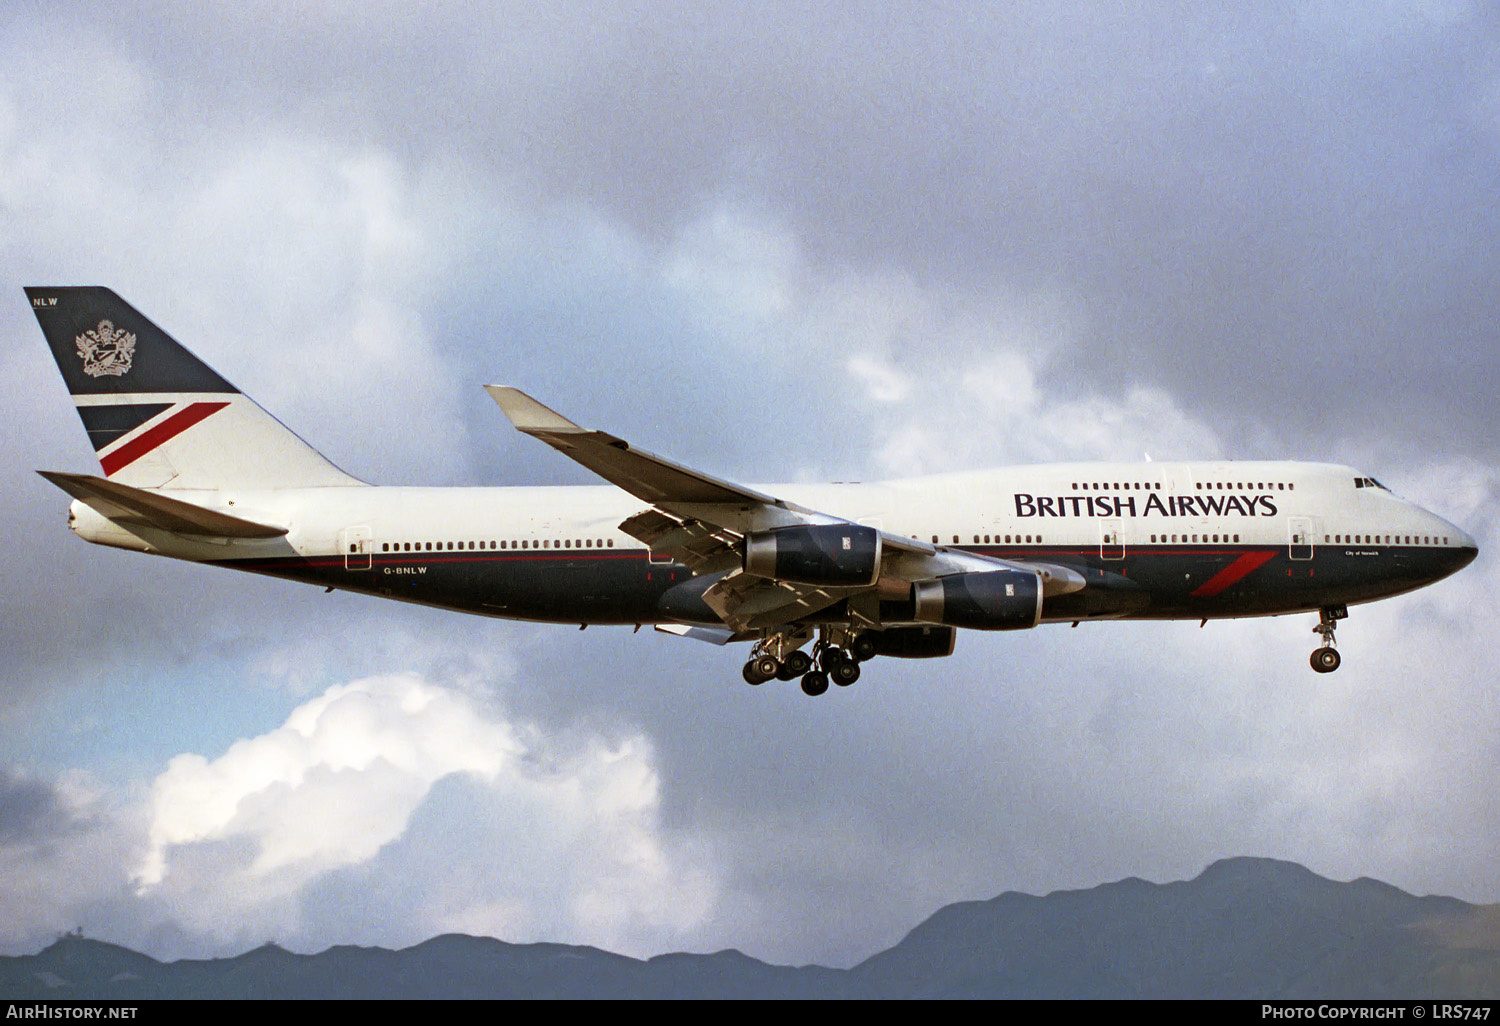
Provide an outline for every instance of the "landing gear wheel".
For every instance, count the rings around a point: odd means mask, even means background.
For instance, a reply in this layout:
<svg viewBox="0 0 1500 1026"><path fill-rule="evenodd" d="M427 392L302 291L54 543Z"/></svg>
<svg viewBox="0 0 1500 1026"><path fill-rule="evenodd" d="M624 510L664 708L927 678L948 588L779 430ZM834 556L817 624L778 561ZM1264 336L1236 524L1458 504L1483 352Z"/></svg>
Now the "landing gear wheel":
<svg viewBox="0 0 1500 1026"><path fill-rule="evenodd" d="M1340 666L1341 658L1337 650L1330 647L1316 649L1311 655L1310 663L1315 672L1326 673L1332 672Z"/></svg>
<svg viewBox="0 0 1500 1026"><path fill-rule="evenodd" d="M859 664L854 659L841 659L829 670L829 674L834 684L844 688L859 680L861 672Z"/></svg>
<svg viewBox="0 0 1500 1026"><path fill-rule="evenodd" d="M876 640L872 635L862 634L855 638L850 646L850 651L856 661L863 662L872 659L877 653L877 645Z"/></svg>
<svg viewBox="0 0 1500 1026"><path fill-rule="evenodd" d="M818 660L820 669L832 675L836 666L848 660L846 655L841 649L829 647L824 649L820 654Z"/></svg>
<svg viewBox="0 0 1500 1026"><path fill-rule="evenodd" d="M811 669L812 665L811 657L807 653L800 651L793 651L787 655L780 665L780 669L777 675L780 680L791 681L801 676Z"/></svg>
<svg viewBox="0 0 1500 1026"><path fill-rule="evenodd" d="M763 672L762 664L767 660L761 659L752 659L745 664L742 673L745 681L752 686L758 686L774 677L774 670L768 674ZM774 668L774 660L771 661Z"/></svg>
<svg viewBox="0 0 1500 1026"><path fill-rule="evenodd" d="M802 676L801 687L802 691L809 696L816 696L824 694L828 690L829 684L828 674L820 671L811 671Z"/></svg>

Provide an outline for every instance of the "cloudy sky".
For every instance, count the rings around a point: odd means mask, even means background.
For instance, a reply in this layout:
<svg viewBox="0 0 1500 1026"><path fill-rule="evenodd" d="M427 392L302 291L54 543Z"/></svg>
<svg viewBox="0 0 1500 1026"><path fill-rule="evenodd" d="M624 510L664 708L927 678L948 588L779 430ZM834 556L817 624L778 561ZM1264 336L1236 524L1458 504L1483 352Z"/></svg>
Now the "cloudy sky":
<svg viewBox="0 0 1500 1026"><path fill-rule="evenodd" d="M766 960L848 965L886 946L944 902L1142 877L1180 880L1228 854L1292 858L1337 879L1376 875L1409 890L1500 902L1500 706L1490 646L1499 635L1500 449L1495 428L1500 376L1500 16L1484 2L1253 4L1195 13L1149 5L873 3L426 4L282 3L97 5L0 1L0 376L11 443L1 453L0 529L10 541L0 596L0 951L26 953L72 927L164 957L234 953L269 940L306 952L337 943L407 945L444 930L599 945L631 954L736 947ZM819 699L739 681L741 653L656 634L491 622L88 547L65 530L66 499L32 470L93 471L92 454L20 290L28 284L109 284L347 470L379 484L590 484L586 471L508 428L479 385L515 383L576 418L715 473L746 481L860 479L1058 459L1306 458L1352 463L1475 534L1481 559L1427 591L1351 611L1337 675L1310 673L1313 616L1221 623L1107 624L961 639L951 660L873 663L857 687Z"/></svg>

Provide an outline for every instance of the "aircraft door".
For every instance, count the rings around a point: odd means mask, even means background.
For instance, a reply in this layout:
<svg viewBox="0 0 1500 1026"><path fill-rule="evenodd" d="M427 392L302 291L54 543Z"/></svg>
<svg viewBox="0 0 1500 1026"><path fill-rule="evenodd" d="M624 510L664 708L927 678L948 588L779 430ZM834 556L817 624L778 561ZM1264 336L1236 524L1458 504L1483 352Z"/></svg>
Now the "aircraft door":
<svg viewBox="0 0 1500 1026"><path fill-rule="evenodd" d="M339 546L344 558L345 569L350 571L367 570L372 569L372 530L365 525L343 529L339 534Z"/></svg>
<svg viewBox="0 0 1500 1026"><path fill-rule="evenodd" d="M1100 522L1100 557L1104 560L1122 560L1125 556L1125 546L1122 530L1122 521L1117 520L1104 520Z"/></svg>
<svg viewBox="0 0 1500 1026"><path fill-rule="evenodd" d="M1289 533L1289 558L1293 560L1309 560L1313 559L1315 523L1311 517L1288 517Z"/></svg>

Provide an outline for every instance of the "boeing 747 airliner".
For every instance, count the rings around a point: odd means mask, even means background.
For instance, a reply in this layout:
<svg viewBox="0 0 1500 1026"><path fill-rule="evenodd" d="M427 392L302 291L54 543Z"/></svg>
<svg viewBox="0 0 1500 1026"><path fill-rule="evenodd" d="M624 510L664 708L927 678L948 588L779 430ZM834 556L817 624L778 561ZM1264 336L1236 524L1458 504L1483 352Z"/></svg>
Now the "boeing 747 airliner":
<svg viewBox="0 0 1500 1026"><path fill-rule="evenodd" d="M936 657L952 653L957 627L991 632L1103 619L1212 619L1318 611L1321 642L1310 661L1319 673L1339 667L1334 628L1349 607L1440 581L1476 558L1476 542L1465 532L1351 467L1296 462L1094 463L1029 466L865 484L744 486L675 464L603 432L582 428L514 387L487 387L517 430L545 442L608 482L592 487L423 488L370 486L341 471L106 287L38 287L25 289L98 457L103 475L41 472L71 497L70 527L90 542L488 616L561 623L643 625L716 642L752 642L743 676L750 684L798 679L809 696L854 682L873 656Z"/></svg>

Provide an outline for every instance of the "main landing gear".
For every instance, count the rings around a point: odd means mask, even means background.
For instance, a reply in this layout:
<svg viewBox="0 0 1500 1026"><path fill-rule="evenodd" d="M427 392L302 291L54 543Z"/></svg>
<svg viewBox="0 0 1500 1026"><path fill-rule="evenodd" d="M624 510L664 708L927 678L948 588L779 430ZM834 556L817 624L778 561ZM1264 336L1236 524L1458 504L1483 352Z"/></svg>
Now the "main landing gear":
<svg viewBox="0 0 1500 1026"><path fill-rule="evenodd" d="M1311 654L1310 664L1317 673L1328 673L1338 669L1341 663L1341 658L1336 648L1335 628L1338 620L1347 618L1347 607L1341 606L1327 607L1320 610L1320 622L1312 631L1322 636L1322 645Z"/></svg>
<svg viewBox="0 0 1500 1026"><path fill-rule="evenodd" d="M790 681L800 677L802 691L811 697L826 693L831 683L841 687L852 685L861 675L860 663L874 656L876 649L874 640L866 636L842 637L843 645L834 643L826 630L814 646L812 656L790 646L805 642L784 634L773 635L760 642L742 672L747 683L757 686L772 679Z"/></svg>

